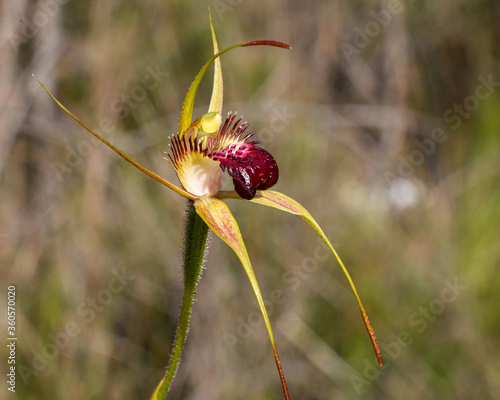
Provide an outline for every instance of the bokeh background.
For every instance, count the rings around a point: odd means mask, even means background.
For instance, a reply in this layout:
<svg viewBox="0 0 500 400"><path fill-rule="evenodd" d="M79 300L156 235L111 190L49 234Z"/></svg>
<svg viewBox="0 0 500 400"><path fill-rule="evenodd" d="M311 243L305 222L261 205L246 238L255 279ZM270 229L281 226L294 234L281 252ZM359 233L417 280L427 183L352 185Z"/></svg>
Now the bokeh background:
<svg viewBox="0 0 500 400"><path fill-rule="evenodd" d="M221 47L256 39L282 40L293 46L292 52L268 47L238 49L222 57L225 86L224 112L238 110L278 162L282 174L276 188L299 201L314 215L338 250L353 276L382 346L386 367L378 368L354 298L334 258L325 252L312 229L296 217L249 203L229 201L239 223L271 317L292 399L500 399L500 326L498 294L500 290L498 231L500 224L499 154L500 144L500 4L497 0L457 1L244 1L232 0L186 1L133 1L21 0L1 2L0 49L0 259L1 309L6 310L7 285L17 286L17 388L13 399L146 399L157 384L168 361L182 293L181 252L184 200L141 173L91 137L56 106L30 75L35 74L70 110L142 164L170 180L177 179L162 154L176 128L182 100L192 79L212 53L208 14L209 6ZM187 346L170 399L282 399L281 388L270 345L249 282L235 254L216 237L199 287ZM200 88L194 115L200 116L207 109L212 79L209 73ZM1 372L6 373L6 347L1 346ZM0 322L2 336L8 331L4 310Z"/></svg>

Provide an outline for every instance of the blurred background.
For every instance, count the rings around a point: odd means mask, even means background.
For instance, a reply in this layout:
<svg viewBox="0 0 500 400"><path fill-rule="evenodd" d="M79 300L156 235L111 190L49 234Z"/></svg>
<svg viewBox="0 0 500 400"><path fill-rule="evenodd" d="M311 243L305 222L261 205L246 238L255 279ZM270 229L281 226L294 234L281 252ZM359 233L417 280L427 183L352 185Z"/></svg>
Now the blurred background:
<svg viewBox="0 0 500 400"><path fill-rule="evenodd" d="M26 399L144 399L150 397L166 366L176 326L182 291L181 252L185 201L117 156L58 108L31 76L35 74L72 112L142 164L169 180L178 181L162 154L176 128L183 97L199 69L212 54L208 12L210 6L220 48L248 40L271 39L292 44L293 51L262 47L238 49L221 57L225 88L224 111L239 111L279 163L281 176L276 189L298 200L318 220L350 270L381 344L386 367L378 367L353 294L333 257L323 249L314 231L300 218L245 202L228 201L239 223L268 308L292 399L500 399L500 321L498 307L500 248L497 243L500 220L499 160L500 140L500 3L494 0L428 2L416 0L358 1L136 1L17 0L1 2L0 69L0 306L6 311L8 285L16 285L17 332L17 398ZM268 337L247 278L235 254L216 237L199 289L186 348L170 399L283 399ZM212 85L211 71L199 88L194 117L206 113ZM7 348L1 348L1 372L7 373ZM2 310L1 332L7 334L7 320Z"/></svg>

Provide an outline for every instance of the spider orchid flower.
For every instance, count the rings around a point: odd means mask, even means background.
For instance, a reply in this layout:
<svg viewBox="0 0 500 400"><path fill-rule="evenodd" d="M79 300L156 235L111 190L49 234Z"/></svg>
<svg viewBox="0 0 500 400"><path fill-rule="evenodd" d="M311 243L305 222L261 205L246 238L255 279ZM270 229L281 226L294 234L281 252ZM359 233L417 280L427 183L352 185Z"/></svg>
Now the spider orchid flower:
<svg viewBox="0 0 500 400"><path fill-rule="evenodd" d="M214 54L199 72L189 89L182 107L177 134L170 137L170 150L165 157L175 171L182 186L177 186L142 166L88 127L67 109L35 78L55 102L67 113L92 134L134 166L174 191L188 199L188 221L186 226L185 271L185 293L190 292L191 297L183 302L177 337L184 322L186 334L194 298L194 294L206 256L207 232L213 231L234 250L243 265L256 297L268 331L285 397L289 400L289 395L265 305L238 224L223 199L242 199L288 212L305 220L320 236L337 259L357 299L364 323L375 351L378 362L382 365L381 353L371 324L348 271L323 231L307 210L294 200L279 192L268 190L278 181L279 173L276 161L268 151L258 146L258 141L248 141L256 132L246 133L249 124L236 118L235 114L229 113L223 122L221 115L223 84L219 56L235 48L264 45L290 49L287 44L268 40L247 42L235 45L219 51L214 30L211 23ZM192 122L192 115L196 91L206 71L215 62L214 82L210 105L207 113ZM153 395L152 399L164 399L175 374L185 338L175 341L171 360L166 374ZM235 191L221 191L221 176L226 171L233 179ZM205 233L198 235L194 232L192 242L188 238L196 225L205 229ZM191 259L199 267L195 272L189 272ZM175 361L176 346L180 349ZM189 215L195 216L190 222Z"/></svg>
<svg viewBox="0 0 500 400"><path fill-rule="evenodd" d="M170 138L171 153L166 153L169 161L186 191L197 196L215 196L221 190L221 173L226 170L233 180L236 193L242 198L249 200L254 198L258 190L264 190L273 186L278 181L279 171L275 160L269 152L262 148L257 146L257 141L247 142L256 132L244 134L250 124L241 122L241 118L235 121L236 115L229 113L223 125L219 113L209 113L193 123L186 133L176 135Z"/></svg>

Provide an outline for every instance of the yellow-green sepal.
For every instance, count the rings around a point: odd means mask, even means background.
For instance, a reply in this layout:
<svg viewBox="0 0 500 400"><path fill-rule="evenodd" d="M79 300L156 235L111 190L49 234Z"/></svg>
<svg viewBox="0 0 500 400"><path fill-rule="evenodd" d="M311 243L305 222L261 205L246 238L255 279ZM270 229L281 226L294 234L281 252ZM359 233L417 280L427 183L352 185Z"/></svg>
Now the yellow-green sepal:
<svg viewBox="0 0 500 400"><path fill-rule="evenodd" d="M194 204L197 212L211 230L233 249L240 260L248 276L256 297L267 327L271 341L274 346L274 339L271 327L259 286L248 255L245 244L241 235L239 227L235 219L226 203L219 199L210 197L201 197Z"/></svg>
<svg viewBox="0 0 500 400"><path fill-rule="evenodd" d="M222 110L223 98L223 80L221 67L221 63L219 58L217 58L214 63L214 79L212 92L211 99L208 112L210 113L214 112L215 113L221 114ZM219 52L217 40L214 27L212 21L211 12L209 12L210 20L210 24L213 42L214 54L216 54Z"/></svg>
<svg viewBox="0 0 500 400"><path fill-rule="evenodd" d="M193 203L198 214L213 232L232 248L240 260L250 281L256 297L268 331L284 392L287 399L289 399L288 393L280 361L275 344L272 329L259 286L248 255L245 244L241 235L239 227L227 204L215 197L201 197Z"/></svg>

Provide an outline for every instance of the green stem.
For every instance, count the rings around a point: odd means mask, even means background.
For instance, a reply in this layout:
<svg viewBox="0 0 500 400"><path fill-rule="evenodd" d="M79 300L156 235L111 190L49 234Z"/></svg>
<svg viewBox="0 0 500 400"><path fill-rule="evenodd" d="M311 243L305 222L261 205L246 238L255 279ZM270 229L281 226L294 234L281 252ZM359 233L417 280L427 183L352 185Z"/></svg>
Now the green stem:
<svg viewBox="0 0 500 400"><path fill-rule="evenodd" d="M209 253L212 233L204 221L200 218L195 209L193 201L189 200L187 205L185 231L184 255L184 290L179 321L170 360L165 375L152 396L152 400L162 400L166 397L178 369L187 335L194 302L196 289Z"/></svg>

